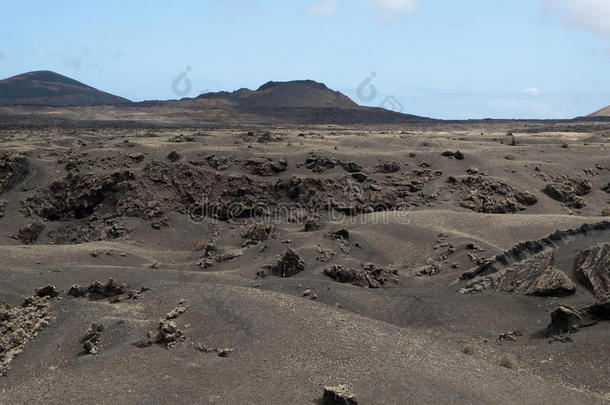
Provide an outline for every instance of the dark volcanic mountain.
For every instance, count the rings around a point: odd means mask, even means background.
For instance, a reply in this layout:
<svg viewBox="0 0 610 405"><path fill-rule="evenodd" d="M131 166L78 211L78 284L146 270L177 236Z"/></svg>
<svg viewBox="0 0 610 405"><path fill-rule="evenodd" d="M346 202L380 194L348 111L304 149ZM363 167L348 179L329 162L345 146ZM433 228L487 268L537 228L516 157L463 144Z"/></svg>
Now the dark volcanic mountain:
<svg viewBox="0 0 610 405"><path fill-rule="evenodd" d="M324 84L309 80L298 80L300 81L278 82L271 81L261 86L255 91L247 89L242 89L232 92L222 92L201 94L198 98L203 99L227 99L237 103L241 108L302 108L306 107L317 108L327 108L331 107L346 108L355 108L360 107L348 97L339 92L331 90Z"/></svg>
<svg viewBox="0 0 610 405"><path fill-rule="evenodd" d="M5 120L15 113L13 106L19 106L20 117L30 114L44 118L45 122L56 119L74 120L79 122L100 120L108 122L142 120L153 123L190 122L192 126L197 124L229 126L239 124L268 125L308 125L397 124L432 121L429 119L376 107L360 106L344 94L330 89L324 84L310 80L282 82L268 82L256 90L242 89L231 92L224 91L203 94L195 98L185 98L178 100L131 102L126 99L102 92L72 79L49 71L36 71L27 73L0 81L0 105L8 109L4 114L0 109L0 116ZM103 112L92 108L81 108L98 105L104 106ZM58 110L52 113L48 110L52 107Z"/></svg>
<svg viewBox="0 0 610 405"><path fill-rule="evenodd" d="M131 103L127 99L104 92L59 74L49 71L33 71L5 79L0 81L0 105L13 105L26 104L58 106L83 106Z"/></svg>
<svg viewBox="0 0 610 405"><path fill-rule="evenodd" d="M342 93L329 89L325 84L309 80L296 80L298 81L278 82L270 81L254 91L244 88L231 92L222 92L206 93L198 96L195 100L223 105L224 108L235 109L243 113L255 114L260 117L271 117L275 120L299 124L349 124L366 123L370 124L407 123L429 119L412 115L404 114L380 108L361 106Z"/></svg>

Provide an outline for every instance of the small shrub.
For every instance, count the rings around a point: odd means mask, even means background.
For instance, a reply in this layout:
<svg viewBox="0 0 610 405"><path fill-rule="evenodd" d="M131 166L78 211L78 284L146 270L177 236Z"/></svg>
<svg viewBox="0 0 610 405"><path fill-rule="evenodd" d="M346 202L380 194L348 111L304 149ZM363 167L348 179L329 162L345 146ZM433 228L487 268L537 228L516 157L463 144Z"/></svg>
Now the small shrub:
<svg viewBox="0 0 610 405"><path fill-rule="evenodd" d="M504 367L510 369L515 369L517 365L517 360L512 354L506 353L500 358L500 360L499 364Z"/></svg>
<svg viewBox="0 0 610 405"><path fill-rule="evenodd" d="M474 350L472 344L468 344L464 346L462 350L463 353L469 355L473 354Z"/></svg>
<svg viewBox="0 0 610 405"><path fill-rule="evenodd" d="M610 206L603 208L601 212L601 215L604 216L610 216Z"/></svg>

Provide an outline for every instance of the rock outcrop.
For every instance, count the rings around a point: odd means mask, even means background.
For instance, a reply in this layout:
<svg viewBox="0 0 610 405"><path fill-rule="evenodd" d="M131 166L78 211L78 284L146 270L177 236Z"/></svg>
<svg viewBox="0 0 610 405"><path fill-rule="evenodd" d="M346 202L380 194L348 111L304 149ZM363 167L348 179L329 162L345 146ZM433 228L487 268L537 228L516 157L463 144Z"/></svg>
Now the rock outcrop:
<svg viewBox="0 0 610 405"><path fill-rule="evenodd" d="M457 160L463 160L465 157L463 153L459 151L454 152L450 151L446 151L441 154L441 155L447 157L453 158Z"/></svg>
<svg viewBox="0 0 610 405"><path fill-rule="evenodd" d="M43 221L38 221L33 223L25 225L19 228L17 234L12 237L24 244L31 244L37 240L40 235L45 229L46 225Z"/></svg>
<svg viewBox="0 0 610 405"><path fill-rule="evenodd" d="M355 397L349 390L346 386L342 385L336 386L327 386L323 387L323 405L357 405L358 403Z"/></svg>
<svg viewBox="0 0 610 405"><path fill-rule="evenodd" d="M96 355L98 352L98 344L100 343L102 335L104 328L103 324L94 322L90 324L90 325L81 339L85 352L92 355Z"/></svg>
<svg viewBox="0 0 610 405"><path fill-rule="evenodd" d="M45 189L29 195L24 204L27 215L34 213L50 221L86 218L93 214L98 206L107 203L112 211L116 211L116 204L118 200L133 188L134 175L129 170L106 175L81 175L77 172L71 172L66 177L54 181Z"/></svg>
<svg viewBox="0 0 610 405"><path fill-rule="evenodd" d="M35 291L36 296L43 298L54 298L58 296L60 292L59 292L55 286L51 285L46 286L39 288L38 287Z"/></svg>
<svg viewBox="0 0 610 405"><path fill-rule="evenodd" d="M183 330L179 328L174 320L181 316L186 311L186 307L178 307L166 314L165 318L160 320L157 330L150 331L148 335L149 340L142 345L144 347L149 345L156 344L162 345L168 348L172 348L178 343L185 340L186 338Z"/></svg>
<svg viewBox="0 0 610 405"><path fill-rule="evenodd" d="M333 169L339 164L338 160L332 157L323 156L310 153L305 162L305 167L309 169L315 173L322 173L329 169Z"/></svg>
<svg viewBox="0 0 610 405"><path fill-rule="evenodd" d="M340 163L344 170L350 173L362 172L363 169L362 166L355 162L342 162Z"/></svg>
<svg viewBox="0 0 610 405"><path fill-rule="evenodd" d="M574 177L570 178L563 176L547 184L543 191L546 194L553 199L563 203L566 207L578 209L585 207L585 202L581 197L591 192L592 188L592 184L588 179L580 177Z"/></svg>
<svg viewBox="0 0 610 405"><path fill-rule="evenodd" d="M566 296L575 292L575 286L571 279L562 271L552 266L553 249L549 248L524 260L503 268L494 273L478 277L470 281L467 286L461 289L460 293L475 293L487 290L507 292L517 294L540 296Z"/></svg>
<svg viewBox="0 0 610 405"><path fill-rule="evenodd" d="M393 269L386 269L370 264L365 265L360 269L347 268L341 265L335 264L324 268L324 274L341 283L350 283L356 286L362 287L375 288L388 287L394 284L399 284L399 278L398 271Z"/></svg>
<svg viewBox="0 0 610 405"><path fill-rule="evenodd" d="M10 190L27 176L29 172L29 162L26 157L21 154L10 152L5 152L0 155L0 194L1 194Z"/></svg>
<svg viewBox="0 0 610 405"><path fill-rule="evenodd" d="M393 173L400 171L401 167L400 163L393 161L386 161L388 162L383 162L377 165L376 167L376 171L380 173L386 173L384 174Z"/></svg>
<svg viewBox="0 0 610 405"><path fill-rule="evenodd" d="M103 284L97 281L95 281L87 287L83 287L77 284L73 285L69 290L68 295L78 298L87 296L89 300L95 301L100 300L107 299L114 303L128 299L136 299L145 292L151 290L147 287L143 286L138 290L130 289L127 284L120 284L111 278L107 283Z"/></svg>
<svg viewBox="0 0 610 405"><path fill-rule="evenodd" d="M271 224L260 224L254 223L247 227L241 234L242 238L246 239L242 245L244 247L255 245L259 243L275 236L275 225Z"/></svg>
<svg viewBox="0 0 610 405"><path fill-rule="evenodd" d="M290 248L286 250L277 263L271 267L271 273L279 277L286 278L291 277L299 273L304 270L305 264L303 260L294 249Z"/></svg>
<svg viewBox="0 0 610 405"><path fill-rule="evenodd" d="M610 230L610 221L604 221L593 224L584 224L578 228L565 230L558 230L543 238L536 240L524 241L519 243L509 250L495 256L487 260L479 266L461 275L459 280L469 280L481 275L490 274L495 272L502 267L515 262L521 261L530 256L541 252L549 247L554 248L560 242L572 237L585 235L590 232Z"/></svg>
<svg viewBox="0 0 610 405"><path fill-rule="evenodd" d="M610 297L610 243L606 242L598 245L587 248L580 253L576 260L575 273L579 281L592 290L598 299L602 300Z"/></svg>
<svg viewBox="0 0 610 405"><path fill-rule="evenodd" d="M524 191L520 191L504 182L481 175L469 175L460 180L451 177L448 186L453 192L457 192L462 195L460 203L461 206L476 212L495 214L515 213L537 203L537 198L531 193Z"/></svg>
<svg viewBox="0 0 610 405"><path fill-rule="evenodd" d="M254 158L247 160L244 164L244 168L251 174L265 177L274 175L283 172L287 170L288 164L286 160L284 159L277 161L277 162L269 158Z"/></svg>
<svg viewBox="0 0 610 405"><path fill-rule="evenodd" d="M551 314L551 322L547 328L547 336L552 336L564 333L572 333L578 331L580 328L594 325L601 321L610 321L610 301L605 301L580 309L576 309L566 305L561 306Z"/></svg>
<svg viewBox="0 0 610 405"><path fill-rule="evenodd" d="M11 308L8 304L0 303L0 376L6 375L11 363L15 356L19 355L23 350L26 344L35 338L39 331L49 324L50 316L49 310L51 295L38 296L43 292L37 292L37 295L26 298L21 306Z"/></svg>
<svg viewBox="0 0 610 405"><path fill-rule="evenodd" d="M157 330L149 332L149 342L159 344L165 346L166 348L170 348L174 346L179 342L185 340L186 338L182 329L178 328L177 324L173 321L165 319L159 321L159 325Z"/></svg>

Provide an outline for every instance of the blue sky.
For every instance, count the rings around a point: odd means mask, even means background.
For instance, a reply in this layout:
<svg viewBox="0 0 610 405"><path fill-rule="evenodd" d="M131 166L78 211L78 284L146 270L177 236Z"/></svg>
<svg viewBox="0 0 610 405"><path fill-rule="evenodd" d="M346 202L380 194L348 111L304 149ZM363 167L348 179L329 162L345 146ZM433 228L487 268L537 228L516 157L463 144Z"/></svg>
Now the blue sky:
<svg viewBox="0 0 610 405"><path fill-rule="evenodd" d="M50 69L103 90L135 100L178 98L171 83L182 71L191 84L190 97L202 91L232 90L242 87L255 88L269 80L314 79L346 94L361 104L390 106L388 99L408 113L447 119L480 118L567 118L587 114L610 104L610 0L225 0L121 2L117 1L23 1L4 1L0 18L0 78L33 70ZM180 82L178 88L185 89L185 82Z"/></svg>

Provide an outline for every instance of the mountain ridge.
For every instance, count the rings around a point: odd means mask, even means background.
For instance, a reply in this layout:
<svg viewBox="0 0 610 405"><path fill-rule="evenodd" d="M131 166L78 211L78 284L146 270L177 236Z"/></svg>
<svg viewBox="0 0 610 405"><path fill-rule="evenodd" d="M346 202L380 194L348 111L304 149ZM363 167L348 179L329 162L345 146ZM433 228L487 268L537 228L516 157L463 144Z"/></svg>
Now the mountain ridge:
<svg viewBox="0 0 610 405"><path fill-rule="evenodd" d="M36 105L59 106L85 106L132 103L128 99L105 92L63 75L47 70L40 70L28 72L0 80L0 105Z"/></svg>
<svg viewBox="0 0 610 405"><path fill-rule="evenodd" d="M68 117L77 117L83 119L82 111L78 113L71 107L112 106L119 107L115 118L121 116L137 117L141 118L143 109L147 109L153 121L165 120L177 114L188 115L194 121L218 122L222 124L233 122L237 118L250 122L312 124L393 124L429 121L430 119L376 107L361 106L342 93L331 89L324 84L313 80L268 81L254 90L243 88L231 92L225 91L207 93L191 98L134 102L101 91L70 78L50 71L32 71L0 81L0 106L7 107L19 106L29 108L34 112L40 113L42 108L68 108L63 113Z"/></svg>
<svg viewBox="0 0 610 405"><path fill-rule="evenodd" d="M321 108L329 107L350 108L359 108L360 106L348 97L340 92L329 89L325 84L311 80L295 80L291 81L269 81L262 85L257 90L250 90L246 88L242 88L232 92L223 91L219 92L205 93L198 96L197 99L226 99L236 103L242 108L278 108L293 107L302 108L306 107Z"/></svg>

